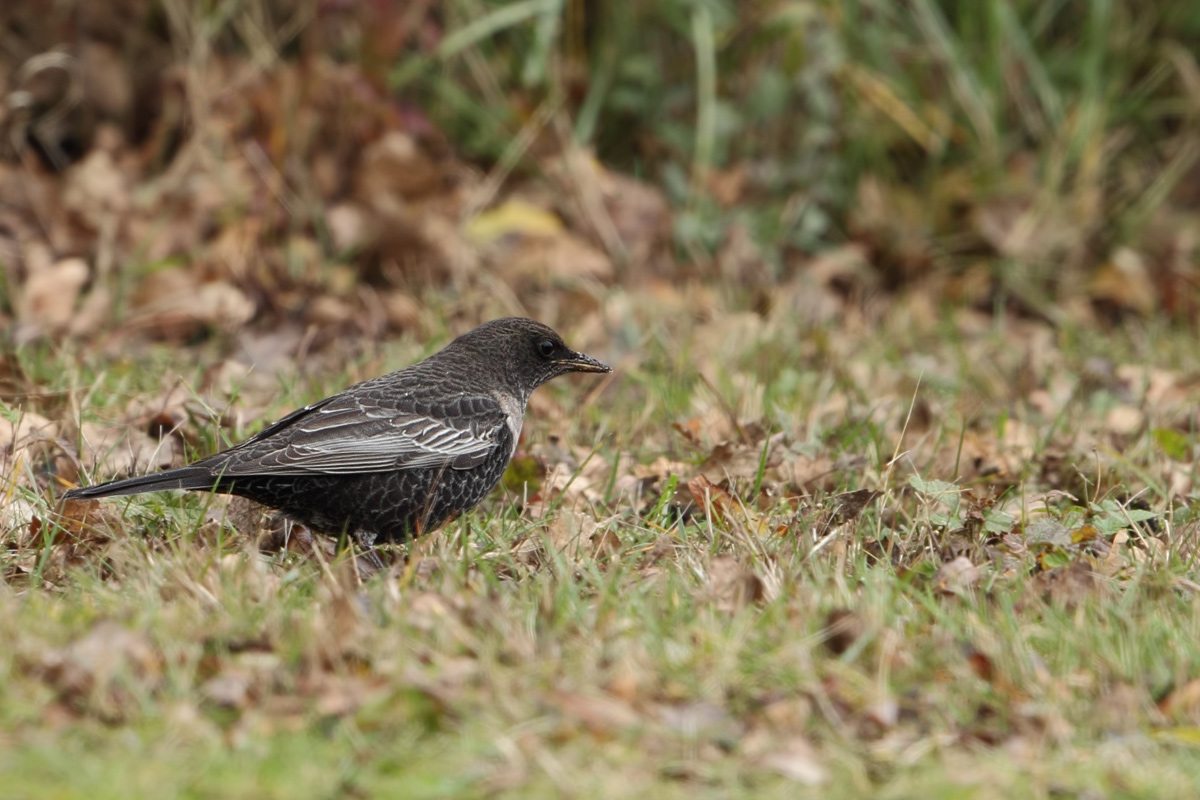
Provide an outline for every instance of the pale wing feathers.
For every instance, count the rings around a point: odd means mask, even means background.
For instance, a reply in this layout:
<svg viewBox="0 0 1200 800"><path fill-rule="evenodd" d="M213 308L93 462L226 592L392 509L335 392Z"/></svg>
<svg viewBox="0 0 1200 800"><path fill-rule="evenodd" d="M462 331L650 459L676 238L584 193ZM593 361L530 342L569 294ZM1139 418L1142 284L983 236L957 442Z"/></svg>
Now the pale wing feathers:
<svg viewBox="0 0 1200 800"><path fill-rule="evenodd" d="M255 438L229 452L229 457L221 467L222 474L229 476L269 473L273 475L348 474L418 468L443 468L466 469L476 466L494 452L500 430L506 423L504 413L490 397L486 404L495 408L495 413L475 414L461 428L432 417L373 406L333 404L304 410L308 413L294 415L294 423L285 430L273 425L275 436Z"/></svg>

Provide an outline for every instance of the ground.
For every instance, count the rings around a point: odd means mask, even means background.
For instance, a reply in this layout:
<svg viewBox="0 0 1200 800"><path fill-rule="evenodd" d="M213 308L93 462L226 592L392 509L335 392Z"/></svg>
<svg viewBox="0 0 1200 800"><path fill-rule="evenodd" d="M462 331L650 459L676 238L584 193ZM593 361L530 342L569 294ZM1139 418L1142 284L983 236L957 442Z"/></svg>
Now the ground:
<svg viewBox="0 0 1200 800"><path fill-rule="evenodd" d="M399 22L373 6L314 6L321 20L267 26L265 4L190 18L179 3L128 3L123 44L88 27L87 2L73 11L69 59L53 53L24 70L4 51L7 146L0 168L3 349L0 384L0 784L10 797L1077 797L1191 798L1200 782L1200 523L1194 510L1200 351L1195 345L1194 138L1181 89L1168 121L1109 96L1105 124L1086 92L1076 98L1045 29L1013 52L1033 91L969 61L970 14L949 36L934 4L912 3L913 25L950 75L946 116L904 92L935 89L870 61L848 22L820 3L809 17L764 16L762 36L794 21L804 35L756 49L723 11L691 11L695 101L653 112L657 83L632 96L625 63L606 79L626 93L591 111L567 46L542 84L528 76L525 5L465 7ZM176 465L245 438L296 407L423 357L482 320L508 314L537 316L615 372L558 379L535 393L517 453L502 486L475 511L371 564L347 544L285 527L262 508L200 493L63 502L70 486ZM736 150L768 147L788 125L759 108L772 82L768 53L804 42L804 153L824 152L829 171ZM1028 131L997 137L971 111L1003 88ZM879 141L833 142L818 135L822 107L860 137L877 125ZM623 160L612 154L632 100L648 120ZM46 110L75 74L88 76L76 117ZM133 52L175 64L147 86L130 66ZM753 143L725 136L732 108L755 122ZM496 130L456 127L496 102ZM1190 76L1188 52L1162 45L1172 69ZM682 162L675 115L696 122ZM1169 84L1138 74L1139 101ZM1111 45L1150 42L1149 22ZM382 81L375 55L386 42L392 70ZM759 78L741 110L737 88L746 75ZM577 141L589 117L597 127L591 149ZM931 161L919 179L910 137ZM1043 113L1072 131L1029 121Z"/></svg>

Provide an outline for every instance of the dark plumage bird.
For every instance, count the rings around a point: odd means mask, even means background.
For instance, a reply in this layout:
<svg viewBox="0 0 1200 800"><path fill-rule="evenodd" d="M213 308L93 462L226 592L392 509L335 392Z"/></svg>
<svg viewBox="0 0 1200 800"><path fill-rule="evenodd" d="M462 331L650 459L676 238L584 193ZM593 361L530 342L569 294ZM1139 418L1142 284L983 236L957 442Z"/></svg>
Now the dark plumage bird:
<svg viewBox="0 0 1200 800"><path fill-rule="evenodd" d="M172 489L204 490L239 495L280 510L293 519L326 534L356 533L364 542L399 541L436 529L456 514L473 508L496 486L515 450L529 396L543 383L568 372L609 372L612 368L594 358L571 350L551 328L527 318L506 318L488 322L454 340L441 351L412 366L359 384L294 412L232 448L177 469L68 491L67 498L96 498Z"/></svg>

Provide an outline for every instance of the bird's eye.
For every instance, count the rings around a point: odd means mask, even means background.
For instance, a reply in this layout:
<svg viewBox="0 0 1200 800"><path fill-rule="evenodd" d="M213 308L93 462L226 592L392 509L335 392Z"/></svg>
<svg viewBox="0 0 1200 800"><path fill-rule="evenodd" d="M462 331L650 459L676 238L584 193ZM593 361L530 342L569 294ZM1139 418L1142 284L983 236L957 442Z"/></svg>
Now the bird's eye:
<svg viewBox="0 0 1200 800"><path fill-rule="evenodd" d="M555 346L553 342L549 340L543 340L538 343L537 347L539 354L543 357L548 358L552 356L555 351Z"/></svg>

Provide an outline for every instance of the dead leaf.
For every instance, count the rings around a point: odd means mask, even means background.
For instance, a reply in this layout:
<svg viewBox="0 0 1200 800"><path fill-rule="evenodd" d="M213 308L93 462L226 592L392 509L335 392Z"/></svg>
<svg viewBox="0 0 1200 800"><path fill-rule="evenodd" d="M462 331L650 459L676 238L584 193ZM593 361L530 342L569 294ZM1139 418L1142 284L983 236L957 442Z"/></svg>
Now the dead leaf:
<svg viewBox="0 0 1200 800"><path fill-rule="evenodd" d="M358 204L351 202L343 202L330 207L325 213L325 220L335 251L339 253L351 253L370 246L374 241L377 234L369 216Z"/></svg>
<svg viewBox="0 0 1200 800"><path fill-rule="evenodd" d="M402 331L414 331L419 329L421 306L420 302L410 294L398 291L384 293L381 298L388 323L391 328Z"/></svg>
<svg viewBox="0 0 1200 800"><path fill-rule="evenodd" d="M1052 602L1070 608L1075 606L1089 598L1106 592L1107 586L1102 576L1098 573L1082 558L1076 558L1069 565L1038 573L1034 578L1030 587Z"/></svg>
<svg viewBox="0 0 1200 800"><path fill-rule="evenodd" d="M591 232L605 247L610 256L622 256L627 266L640 268L657 266L654 258L669 246L671 231L670 205L661 189L649 183L609 170L595 158L592 153L575 149L548 164L547 171L555 180L557 193L576 202L561 203L563 213L577 228Z"/></svg>
<svg viewBox="0 0 1200 800"><path fill-rule="evenodd" d="M13 460L19 452L37 442L56 437L58 432L56 424L38 414L17 408L0 415L0 456ZM11 414L16 419L8 419Z"/></svg>
<svg viewBox="0 0 1200 800"><path fill-rule="evenodd" d="M1104 301L1116 307L1145 315L1151 314L1157 304L1153 284L1143 256L1129 247L1119 247L1110 259L1093 274L1088 290L1094 299Z"/></svg>
<svg viewBox="0 0 1200 800"><path fill-rule="evenodd" d="M425 197L442 186L443 174L411 135L405 132L393 130L387 132L367 147L363 154L357 174L358 190L363 196L368 197L378 209Z"/></svg>
<svg viewBox="0 0 1200 800"><path fill-rule="evenodd" d="M478 245L488 245L503 239L517 239L526 237L551 238L561 234L565 228L556 214L520 198L514 198L476 216L465 225L464 232L468 239Z"/></svg>
<svg viewBox="0 0 1200 800"><path fill-rule="evenodd" d="M17 319L23 324L33 326L34 330L49 333L61 332L72 322L79 294L91 275L87 262L78 258L69 258L58 262L44 269L32 272L21 289L16 310Z"/></svg>
<svg viewBox="0 0 1200 800"><path fill-rule="evenodd" d="M758 476L760 469L768 469L778 466L782 461L781 449L785 441L785 434L781 432L749 443L726 441L716 445L698 469L699 474L715 484L725 480L753 480Z"/></svg>
<svg viewBox="0 0 1200 800"><path fill-rule="evenodd" d="M524 509L535 518L546 519L546 524L542 530L546 543L558 554L571 563L578 561L586 554L597 528L597 523L594 517L567 507L560 507L557 512L546 516L546 506L542 503L532 503ZM536 536L527 540L523 550L529 558L540 564L542 543Z"/></svg>
<svg viewBox="0 0 1200 800"><path fill-rule="evenodd" d="M614 272L612 261L602 252L580 238L565 231L551 237L524 237L514 246L488 251L491 268L512 286L532 285L536 286L551 285L561 288L589 282L606 283L611 282Z"/></svg>
<svg viewBox="0 0 1200 800"><path fill-rule="evenodd" d="M828 769L813 746L805 737L793 736L781 744L777 749L760 759L763 766L776 772L791 780L806 786L817 786L827 783L831 777Z"/></svg>
<svg viewBox="0 0 1200 800"><path fill-rule="evenodd" d="M86 422L81 426L80 437L82 444L79 461L97 475L107 477L125 477L171 467L174 452L174 439L168 438L159 440L149 436L144 432L125 426L107 426L92 422Z"/></svg>
<svg viewBox="0 0 1200 800"><path fill-rule="evenodd" d="M161 656L142 633L130 630L110 620L100 620L89 632L65 647L48 653L42 660L43 677L63 701L82 711L95 714L104 719L121 720L133 712L132 706L139 695L154 689L162 674Z"/></svg>
<svg viewBox="0 0 1200 800"><path fill-rule="evenodd" d="M851 648L867 631L867 624L863 617L850 609L838 608L829 612L822 632L826 647L836 655L840 656Z"/></svg>
<svg viewBox="0 0 1200 800"><path fill-rule="evenodd" d="M861 489L839 494L832 497L828 501L836 511L835 517L836 521L842 524L848 523L857 519L867 504L882 494L875 490Z"/></svg>
<svg viewBox="0 0 1200 800"><path fill-rule="evenodd" d="M589 695L559 690L552 692L553 700L563 713L581 723L594 734L608 734L638 725L641 721L640 715L630 706L616 698L596 695Z"/></svg>
<svg viewBox="0 0 1200 800"><path fill-rule="evenodd" d="M747 225L739 222L731 225L727 231L724 243L716 256L718 270L722 277L744 287L764 286L772 280L771 268L764 256L762 249L754 239Z"/></svg>
<svg viewBox="0 0 1200 800"><path fill-rule="evenodd" d="M713 559L707 570L709 590L720 610L731 613L761 601L765 595L765 587L761 578L754 572L741 566L734 557L722 555Z"/></svg>
<svg viewBox="0 0 1200 800"><path fill-rule="evenodd" d="M1111 408L1105 416L1104 426L1107 431L1122 436L1131 436L1140 432L1145 424L1145 414L1137 408L1122 405Z"/></svg>
<svg viewBox="0 0 1200 800"><path fill-rule="evenodd" d="M1044 262L1064 253L1073 251L1081 246L1085 231L1064 208L1039 202L1023 179L1021 188L1016 192L982 201L972 197L973 210L971 221L977 234L1000 254L1028 263Z"/></svg>
<svg viewBox="0 0 1200 800"><path fill-rule="evenodd" d="M808 724L813 712L813 702L809 697L801 695L794 697L785 697L768 702L762 709L763 718L772 732L777 734L802 732Z"/></svg>
<svg viewBox="0 0 1200 800"><path fill-rule="evenodd" d="M353 713L376 697L380 696L391 688L390 684L377 676L344 675L321 673L314 686L306 687L309 692L316 695L315 711L323 717L340 717Z"/></svg>
<svg viewBox="0 0 1200 800"><path fill-rule="evenodd" d="M200 686L200 693L207 701L223 708L236 709L243 709L250 705L252 697L253 676L248 670L226 669Z"/></svg>
<svg viewBox="0 0 1200 800"><path fill-rule="evenodd" d="M1187 722L1194 725L1200 725L1200 678L1193 679L1174 689L1157 703L1159 710L1167 717L1178 722Z"/></svg>
<svg viewBox="0 0 1200 800"><path fill-rule="evenodd" d="M131 300L135 312L128 324L132 328L146 330L167 338L182 338L193 335L197 329L214 328L229 330L236 329L251 319L256 309L254 303L237 287L222 280L200 283L194 271L174 268L157 272L142 281Z"/></svg>
<svg viewBox="0 0 1200 800"><path fill-rule="evenodd" d="M934 579L933 588L940 593L961 595L965 593L982 578L982 572L965 556L960 556L942 565Z"/></svg>
<svg viewBox="0 0 1200 800"><path fill-rule="evenodd" d="M658 708L658 717L668 728L690 739L734 739L741 733L742 725L722 707L710 702L700 701L673 705L665 705Z"/></svg>
<svg viewBox="0 0 1200 800"><path fill-rule="evenodd" d="M69 169L64 179L63 202L65 207L80 217L95 231L101 230L107 223L107 218L113 215L126 212L129 206L127 175L114 161L112 154L107 150L95 147L83 160Z"/></svg>
<svg viewBox="0 0 1200 800"><path fill-rule="evenodd" d="M623 544L619 536L613 529L605 527L592 535L591 540L594 555L598 560L605 561L617 556L623 550Z"/></svg>

